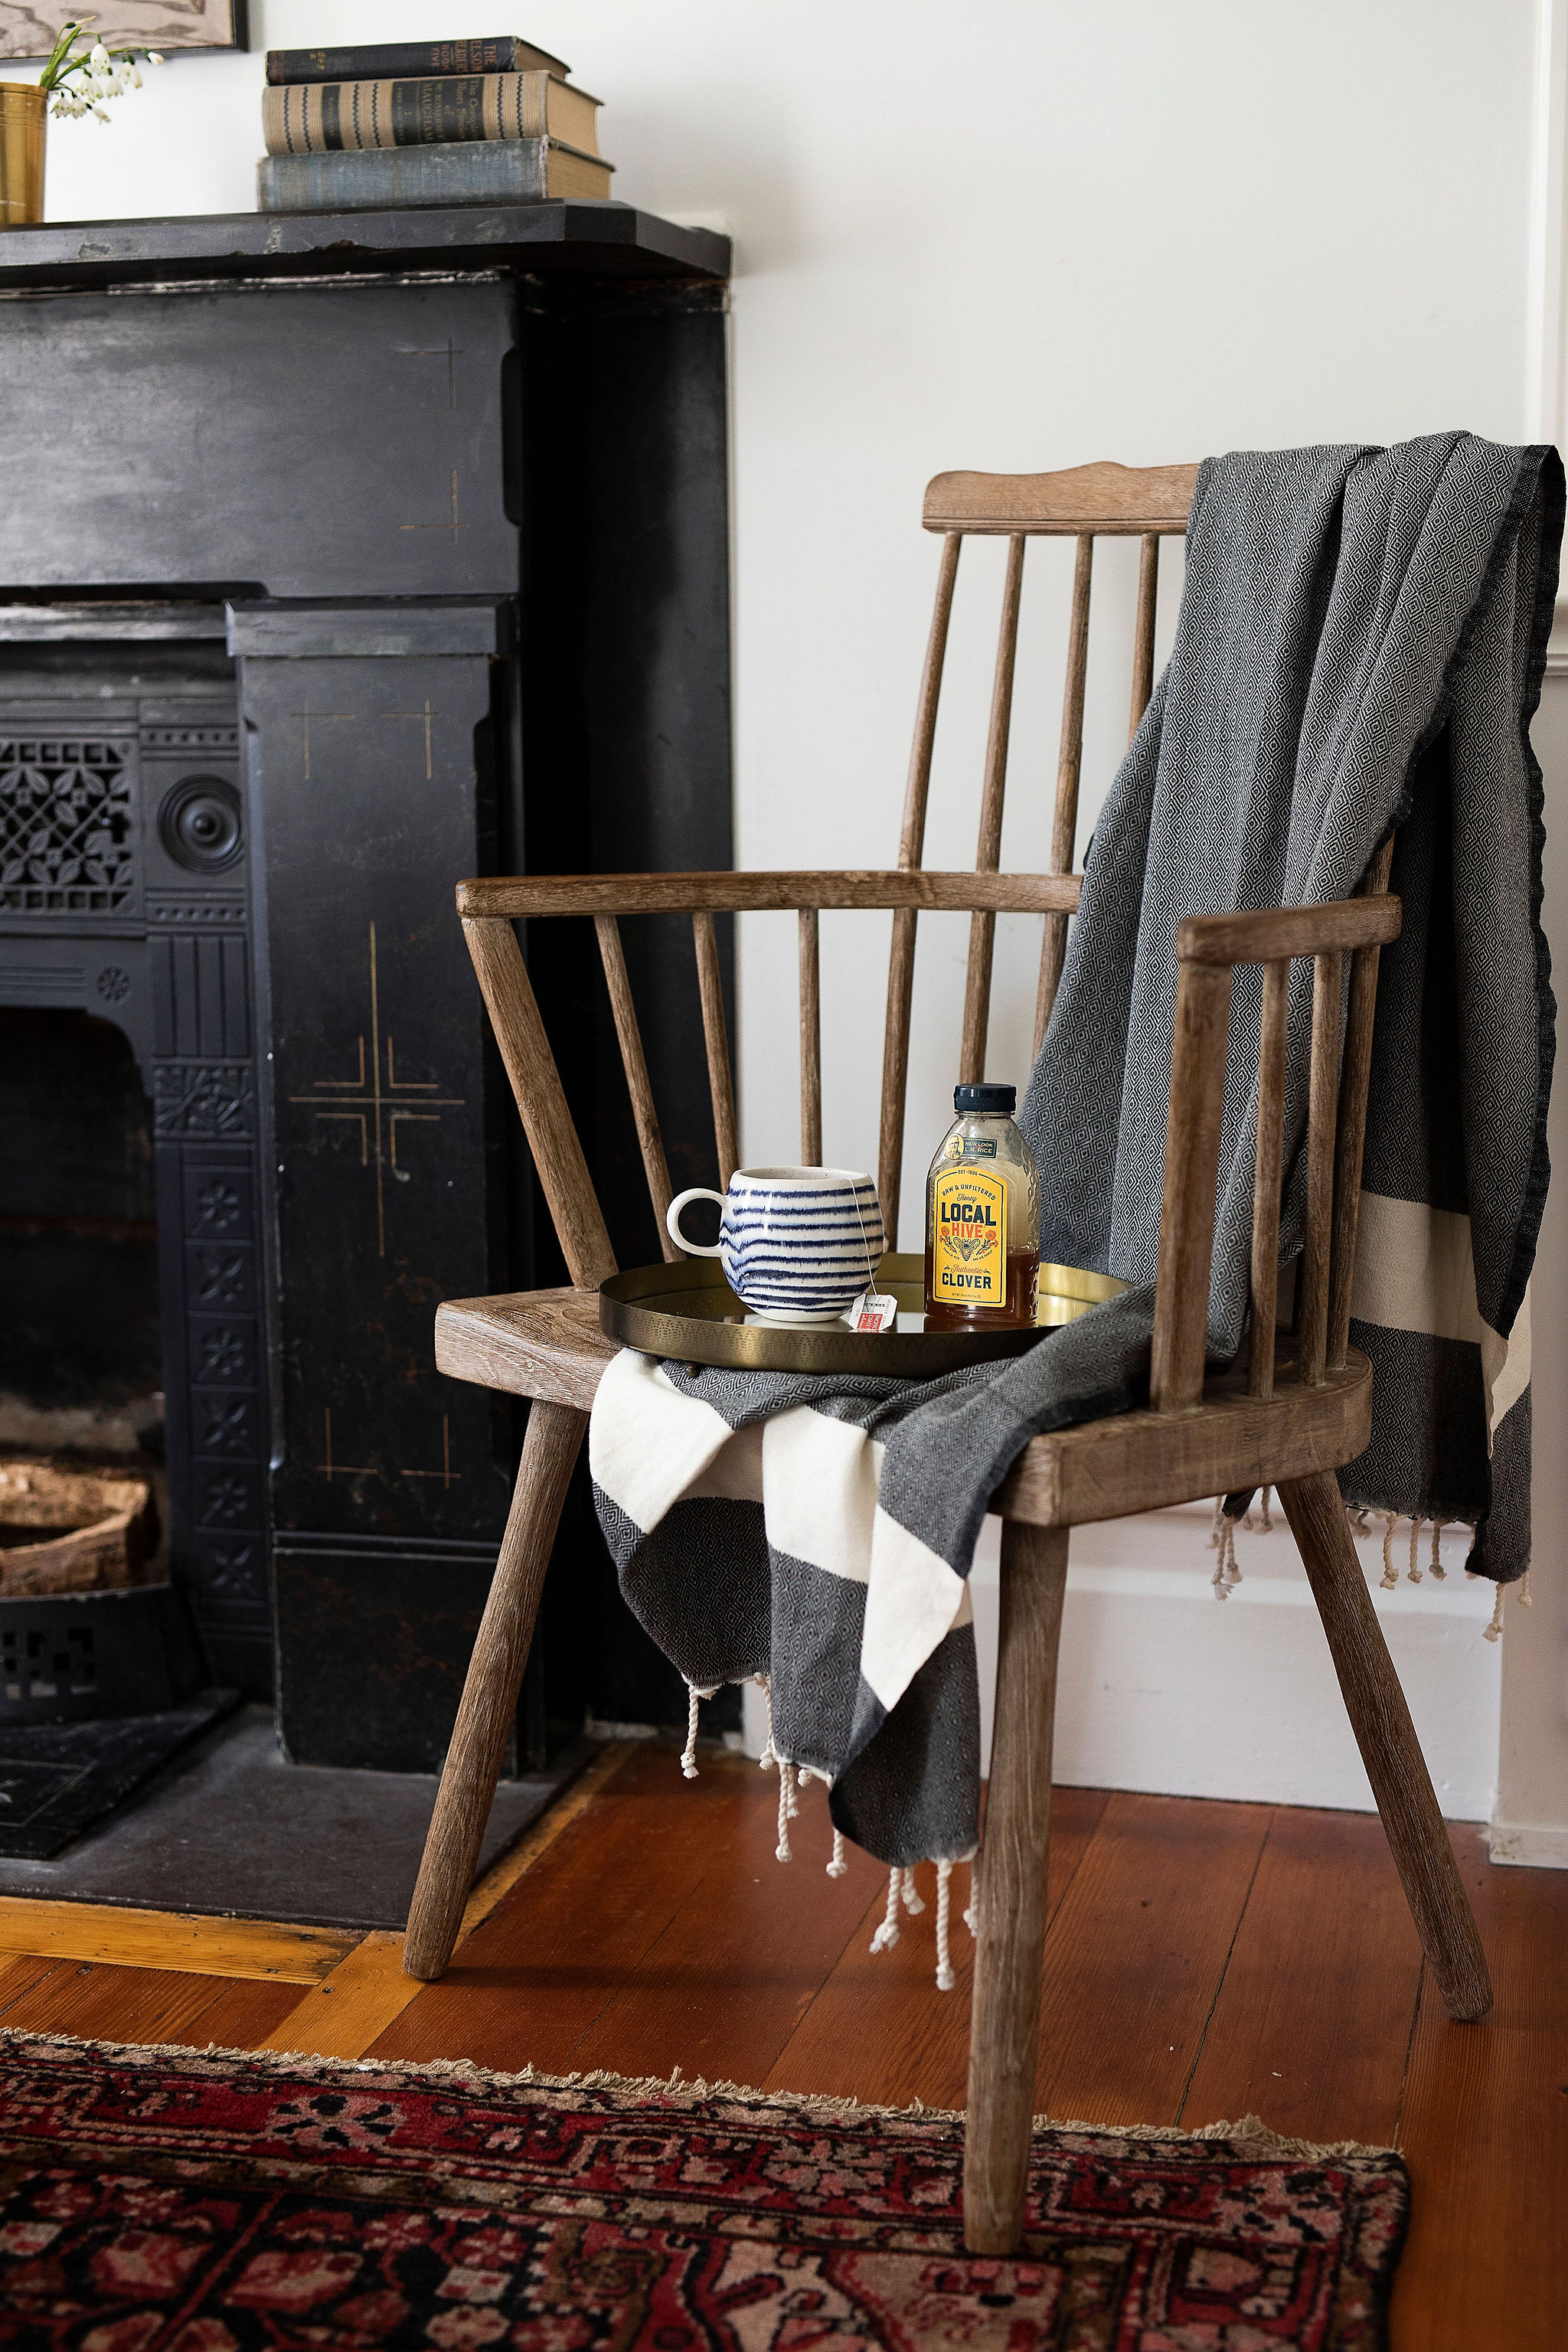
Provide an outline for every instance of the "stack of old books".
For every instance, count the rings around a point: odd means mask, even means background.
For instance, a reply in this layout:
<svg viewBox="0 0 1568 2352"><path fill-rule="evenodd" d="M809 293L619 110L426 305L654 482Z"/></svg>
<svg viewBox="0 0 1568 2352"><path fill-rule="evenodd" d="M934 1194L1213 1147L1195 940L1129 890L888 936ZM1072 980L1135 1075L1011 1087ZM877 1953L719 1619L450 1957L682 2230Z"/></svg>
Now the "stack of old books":
<svg viewBox="0 0 1568 2352"><path fill-rule="evenodd" d="M268 51L262 115L267 152L258 164L258 205L264 212L289 212L608 197L612 166L598 156L595 99L570 83L565 63L519 37Z"/></svg>

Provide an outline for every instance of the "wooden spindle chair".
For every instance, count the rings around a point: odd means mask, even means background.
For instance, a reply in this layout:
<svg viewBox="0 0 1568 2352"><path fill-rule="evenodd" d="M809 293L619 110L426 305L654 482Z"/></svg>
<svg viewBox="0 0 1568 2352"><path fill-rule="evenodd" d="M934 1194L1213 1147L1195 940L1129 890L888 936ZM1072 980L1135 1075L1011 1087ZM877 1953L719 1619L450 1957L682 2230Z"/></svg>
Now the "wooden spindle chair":
<svg viewBox="0 0 1568 2352"><path fill-rule="evenodd" d="M978 1896L964 2191L966 2242L978 2253L1011 2252L1022 2225L1032 2116L1044 1930L1058 1645L1071 1527L1269 1484L1278 1488L1302 1556L1352 1726L1426 1954L1450 2014L1474 2020L1491 2005L1485 1955L1348 1528L1334 1472L1364 1450L1371 1430L1372 1369L1348 1340L1379 949L1399 934L1400 906L1387 892L1392 845L1380 851L1357 898L1328 906L1189 919L1177 928L1178 982L1148 1407L1034 1440L992 1503L1004 1522L995 1724ZM726 1184L737 1156L734 1102L713 925L716 913L793 908L799 921L803 1160L821 1160L818 935L821 910L892 909L879 1179L889 1234L896 1233L916 922L921 908L970 912L962 1076L983 1075L995 914L1033 911L1045 917L1036 1045L1053 1005L1079 883L1072 876L1094 538L1133 534L1142 540L1131 716L1135 730L1151 694L1159 538L1184 529L1196 468L1096 466L1037 477L942 476L927 490L924 523L944 538L896 871L552 877L468 881L457 894L469 947L574 1286L442 1306L437 1318L437 1361L446 1372L532 1399L513 1502L453 1735L409 1919L404 1966L425 1979L443 1974L458 1932L517 1700L550 1547L599 1378L615 1348L599 1328L596 1291L616 1263L515 934L515 919L594 918L649 1188L660 1230L671 1191L617 927L621 915L684 912L693 928L720 1169ZM971 533L1005 534L1009 543L974 874L929 873L921 865L937 706L960 548ZM998 868L1025 541L1066 534L1078 542L1050 873L1005 877ZM1210 1268L1233 975L1262 966L1250 1360L1220 1377L1204 1373ZM1276 1318L1289 963L1313 958L1305 1236L1295 1334L1277 1346ZM1342 957L1353 959L1342 1052Z"/></svg>

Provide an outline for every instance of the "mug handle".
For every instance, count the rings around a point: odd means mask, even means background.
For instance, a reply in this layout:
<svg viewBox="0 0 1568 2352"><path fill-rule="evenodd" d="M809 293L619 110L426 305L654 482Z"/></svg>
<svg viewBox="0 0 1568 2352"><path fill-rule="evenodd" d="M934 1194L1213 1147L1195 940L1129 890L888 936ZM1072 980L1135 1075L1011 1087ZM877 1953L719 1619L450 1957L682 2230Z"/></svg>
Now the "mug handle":
<svg viewBox="0 0 1568 2352"><path fill-rule="evenodd" d="M705 1187L693 1187L683 1192L671 1202L666 1214L666 1225L671 1239L688 1255L715 1259L721 1256L721 1246L694 1244L685 1237L679 1228L679 1217L686 1205L696 1200L708 1200L716 1202L722 1212L726 1205L726 1195Z"/></svg>

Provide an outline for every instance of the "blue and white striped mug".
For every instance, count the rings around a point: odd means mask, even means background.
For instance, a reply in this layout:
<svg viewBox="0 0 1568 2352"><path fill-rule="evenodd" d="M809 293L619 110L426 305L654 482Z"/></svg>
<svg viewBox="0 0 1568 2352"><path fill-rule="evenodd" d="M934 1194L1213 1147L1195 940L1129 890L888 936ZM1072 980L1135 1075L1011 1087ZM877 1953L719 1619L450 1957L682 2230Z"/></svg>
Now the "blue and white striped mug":
<svg viewBox="0 0 1568 2352"><path fill-rule="evenodd" d="M672 1239L689 1255L720 1258L729 1286L749 1310L766 1322L797 1325L826 1324L841 1318L873 1276L885 1247L884 1227L875 1184L868 1174L829 1167L758 1167L735 1171L725 1195L703 1187L689 1188L670 1202L666 1222ZM718 1245L699 1244L687 1240L679 1229L680 1213L693 1200L713 1200L723 1212Z"/></svg>

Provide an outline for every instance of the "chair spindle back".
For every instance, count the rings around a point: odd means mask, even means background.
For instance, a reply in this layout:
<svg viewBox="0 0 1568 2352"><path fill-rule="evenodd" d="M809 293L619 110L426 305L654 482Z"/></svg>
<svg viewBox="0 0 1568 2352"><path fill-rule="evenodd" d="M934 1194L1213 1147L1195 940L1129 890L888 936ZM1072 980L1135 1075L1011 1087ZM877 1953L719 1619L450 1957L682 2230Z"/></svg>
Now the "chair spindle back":
<svg viewBox="0 0 1568 2352"><path fill-rule="evenodd" d="M1152 690L1159 541L1186 529L1197 467L1188 465L1138 469L1107 461L1049 474L1019 476L953 473L935 477L925 493L923 527L944 536L934 606L921 685L900 842L900 868L918 867L921 862L937 718L960 552L966 535L1006 536L1008 544L982 783L975 871L999 870L1026 545L1030 537L1072 537L1076 544L1048 872L1066 875L1072 869L1078 823L1094 545L1096 536L1137 536L1142 541L1133 647L1130 739L1135 733ZM898 1232L917 914L913 908L895 913L889 975L879 1157L879 1189L888 1232ZM963 1082L984 1076L994 961L994 913L987 908L972 916L959 1067ZM1034 1049L1037 1054L1055 1000L1065 954L1067 915L1047 917L1036 1009Z"/></svg>

